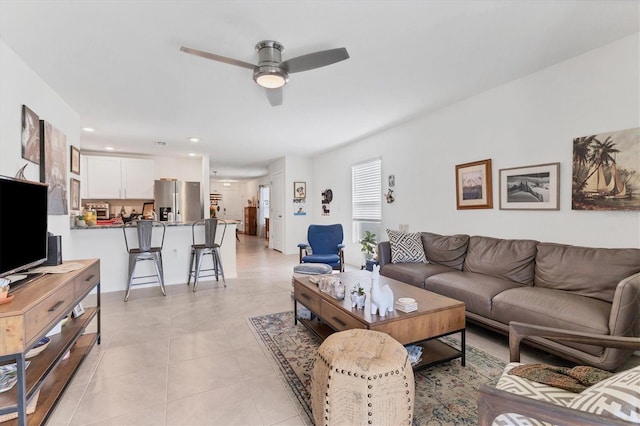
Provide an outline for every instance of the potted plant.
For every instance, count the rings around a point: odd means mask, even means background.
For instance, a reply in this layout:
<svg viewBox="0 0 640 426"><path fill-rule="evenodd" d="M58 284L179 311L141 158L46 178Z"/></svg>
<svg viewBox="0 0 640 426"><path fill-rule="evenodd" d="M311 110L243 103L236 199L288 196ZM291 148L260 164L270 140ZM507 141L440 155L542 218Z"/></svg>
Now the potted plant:
<svg viewBox="0 0 640 426"><path fill-rule="evenodd" d="M359 309L363 309L365 304L366 296L364 289L360 283L361 282L357 282L351 291L351 295L352 307L356 307Z"/></svg>
<svg viewBox="0 0 640 426"><path fill-rule="evenodd" d="M86 226L85 218L84 215L77 215L76 218L76 226L78 227L82 227Z"/></svg>
<svg viewBox="0 0 640 426"><path fill-rule="evenodd" d="M376 249L377 245L376 234L369 231L365 231L362 238L359 242L361 245L361 252L363 253L365 261L368 260L372 260L375 256Z"/></svg>

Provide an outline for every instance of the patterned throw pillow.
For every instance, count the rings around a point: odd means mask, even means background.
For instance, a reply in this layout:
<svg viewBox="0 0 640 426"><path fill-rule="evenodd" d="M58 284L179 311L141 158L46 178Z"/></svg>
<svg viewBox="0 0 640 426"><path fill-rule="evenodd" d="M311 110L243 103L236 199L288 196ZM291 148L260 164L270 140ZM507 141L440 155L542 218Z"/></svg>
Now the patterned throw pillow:
<svg viewBox="0 0 640 426"><path fill-rule="evenodd" d="M420 233L405 233L398 231L386 229L389 237L391 252L391 263L427 263Z"/></svg>
<svg viewBox="0 0 640 426"><path fill-rule="evenodd" d="M592 386L581 393L577 398L572 401L569 407L582 411L606 416L610 416L635 423L640 423L640 366L638 366L615 375Z"/></svg>

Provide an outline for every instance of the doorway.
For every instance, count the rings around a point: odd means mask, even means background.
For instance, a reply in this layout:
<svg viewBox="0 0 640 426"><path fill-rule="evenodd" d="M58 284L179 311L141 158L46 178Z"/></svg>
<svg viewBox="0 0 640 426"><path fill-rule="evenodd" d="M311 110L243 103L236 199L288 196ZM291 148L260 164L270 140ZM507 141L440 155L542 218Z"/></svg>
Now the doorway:
<svg viewBox="0 0 640 426"><path fill-rule="evenodd" d="M265 185L260 185L259 192L259 204L260 208L259 210L260 236L267 240L267 243L270 238L269 231L270 233L269 209L270 199L269 201L270 193L270 188Z"/></svg>

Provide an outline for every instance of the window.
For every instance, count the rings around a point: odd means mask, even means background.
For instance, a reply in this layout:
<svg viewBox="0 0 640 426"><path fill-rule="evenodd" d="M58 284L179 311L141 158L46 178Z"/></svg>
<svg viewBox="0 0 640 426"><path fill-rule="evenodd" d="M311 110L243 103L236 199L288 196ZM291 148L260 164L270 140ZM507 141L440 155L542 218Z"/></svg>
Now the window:
<svg viewBox="0 0 640 426"><path fill-rule="evenodd" d="M379 230L379 226L381 222L382 200L381 165L381 160L377 159L352 166L352 208L353 230L353 241L356 242L360 240L362 234L367 230L377 234Z"/></svg>

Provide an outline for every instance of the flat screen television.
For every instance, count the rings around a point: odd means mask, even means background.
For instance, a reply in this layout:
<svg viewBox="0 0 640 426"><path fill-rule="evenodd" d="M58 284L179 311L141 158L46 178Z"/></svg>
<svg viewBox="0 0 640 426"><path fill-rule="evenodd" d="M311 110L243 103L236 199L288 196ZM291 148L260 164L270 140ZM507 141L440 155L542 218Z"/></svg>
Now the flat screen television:
<svg viewBox="0 0 640 426"><path fill-rule="evenodd" d="M41 183L15 179L10 177L0 176L0 277L7 276L33 267L47 261L48 237L48 186Z"/></svg>

